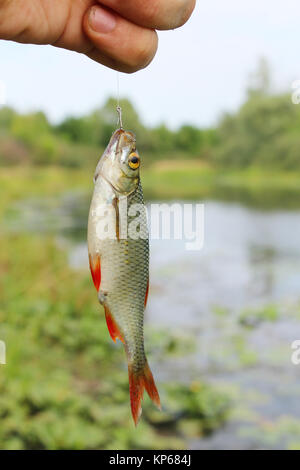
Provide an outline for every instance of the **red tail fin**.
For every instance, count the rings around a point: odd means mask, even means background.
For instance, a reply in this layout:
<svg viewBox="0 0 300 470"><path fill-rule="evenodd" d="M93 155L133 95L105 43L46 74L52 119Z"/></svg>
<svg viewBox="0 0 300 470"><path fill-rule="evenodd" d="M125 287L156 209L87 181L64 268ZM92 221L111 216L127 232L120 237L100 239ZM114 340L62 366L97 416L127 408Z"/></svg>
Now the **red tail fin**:
<svg viewBox="0 0 300 470"><path fill-rule="evenodd" d="M149 396L159 409L161 409L160 399L154 380L153 376L149 367L147 361L143 370L137 373L133 371L131 365L128 366L129 378L129 384L131 407L132 415L136 426L137 424L142 412L141 402L143 398L144 389L145 387Z"/></svg>

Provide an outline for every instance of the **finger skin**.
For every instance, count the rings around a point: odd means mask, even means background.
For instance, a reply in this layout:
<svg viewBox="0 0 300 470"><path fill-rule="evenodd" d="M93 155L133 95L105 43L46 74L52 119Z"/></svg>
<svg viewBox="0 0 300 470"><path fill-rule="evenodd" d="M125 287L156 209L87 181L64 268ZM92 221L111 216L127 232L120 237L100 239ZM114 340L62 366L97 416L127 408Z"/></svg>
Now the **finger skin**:
<svg viewBox="0 0 300 470"><path fill-rule="evenodd" d="M102 4L112 9L125 18L143 27L161 30L175 29L183 25L190 18L195 6L196 0L97 0Z"/></svg>
<svg viewBox="0 0 300 470"><path fill-rule="evenodd" d="M85 13L89 7L96 3L94 0L0 0L0 39L7 39L22 43L43 44L50 44L69 49L81 52L88 48L88 42L82 30L82 20Z"/></svg>
<svg viewBox="0 0 300 470"><path fill-rule="evenodd" d="M0 39L8 39L18 42L38 44L48 44L86 54L94 60L114 69L130 73L145 67L150 63L154 56L157 48L158 40L155 28L161 29L174 28L179 26L187 20L194 6L195 0L0 0ZM105 34L94 32L88 23L88 15L94 4L113 12L116 18L116 25L115 30ZM104 2L108 7L103 6Z"/></svg>
<svg viewBox="0 0 300 470"><path fill-rule="evenodd" d="M89 57L113 69L128 73L132 73L145 67L151 62L156 52L158 44L158 39L157 34L154 30L145 28L132 23L111 11L109 12L115 17L116 25L112 32L104 33L97 32L92 28L89 20L95 8L103 10L101 6L93 6L84 17L83 24L84 32L95 47L87 53Z"/></svg>

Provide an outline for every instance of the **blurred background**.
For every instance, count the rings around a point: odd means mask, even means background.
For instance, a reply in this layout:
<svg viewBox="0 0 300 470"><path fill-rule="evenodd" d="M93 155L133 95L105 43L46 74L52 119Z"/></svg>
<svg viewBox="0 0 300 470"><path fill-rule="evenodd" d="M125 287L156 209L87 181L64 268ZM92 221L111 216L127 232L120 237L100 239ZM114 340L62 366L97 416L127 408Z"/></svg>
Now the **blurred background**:
<svg viewBox="0 0 300 470"><path fill-rule="evenodd" d="M299 48L299 2L287 0L283 3L250 1L200 2L190 22L178 31L160 33L160 47L154 62L145 70L133 75L119 75L121 102L125 126L136 133L139 151L143 158L142 178L146 201L189 201L205 203L205 242L201 252L186 252L183 241L151 241L151 287L145 319L146 350L161 394L163 413L157 412L145 396L142 421L135 430L130 414L127 369L122 345L111 342L88 270L86 243L86 226L95 165L116 126L117 74L75 53L42 46L20 45L1 41L0 174L0 340L5 340L7 349L6 365L0 365L0 449L232 449L300 449L300 365L293 365L291 343L300 337L300 110L293 83L300 79Z"/></svg>

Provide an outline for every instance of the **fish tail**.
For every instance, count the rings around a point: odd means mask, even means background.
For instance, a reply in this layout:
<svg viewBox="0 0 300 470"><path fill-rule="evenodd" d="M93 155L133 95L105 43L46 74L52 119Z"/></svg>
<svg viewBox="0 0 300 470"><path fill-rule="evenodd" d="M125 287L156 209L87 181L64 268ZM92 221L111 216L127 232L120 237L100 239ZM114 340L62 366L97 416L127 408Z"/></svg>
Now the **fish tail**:
<svg viewBox="0 0 300 470"><path fill-rule="evenodd" d="M142 412L141 402L143 398L144 390L145 389L151 399L158 408L161 409L160 399L150 367L146 361L144 368L140 371L136 372L131 365L128 366L129 380L129 388L130 394L131 408L133 419L136 425L137 425Z"/></svg>

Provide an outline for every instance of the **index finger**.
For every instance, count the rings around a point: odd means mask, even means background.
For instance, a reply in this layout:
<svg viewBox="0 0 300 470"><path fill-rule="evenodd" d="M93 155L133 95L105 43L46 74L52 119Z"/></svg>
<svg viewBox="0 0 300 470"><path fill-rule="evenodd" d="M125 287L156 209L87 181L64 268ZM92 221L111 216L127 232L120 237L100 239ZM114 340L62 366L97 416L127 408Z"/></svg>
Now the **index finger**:
<svg viewBox="0 0 300 470"><path fill-rule="evenodd" d="M125 18L141 26L153 29L163 30L174 29L183 25L190 17L194 9L196 0L113 0L98 0L99 2L117 12Z"/></svg>

